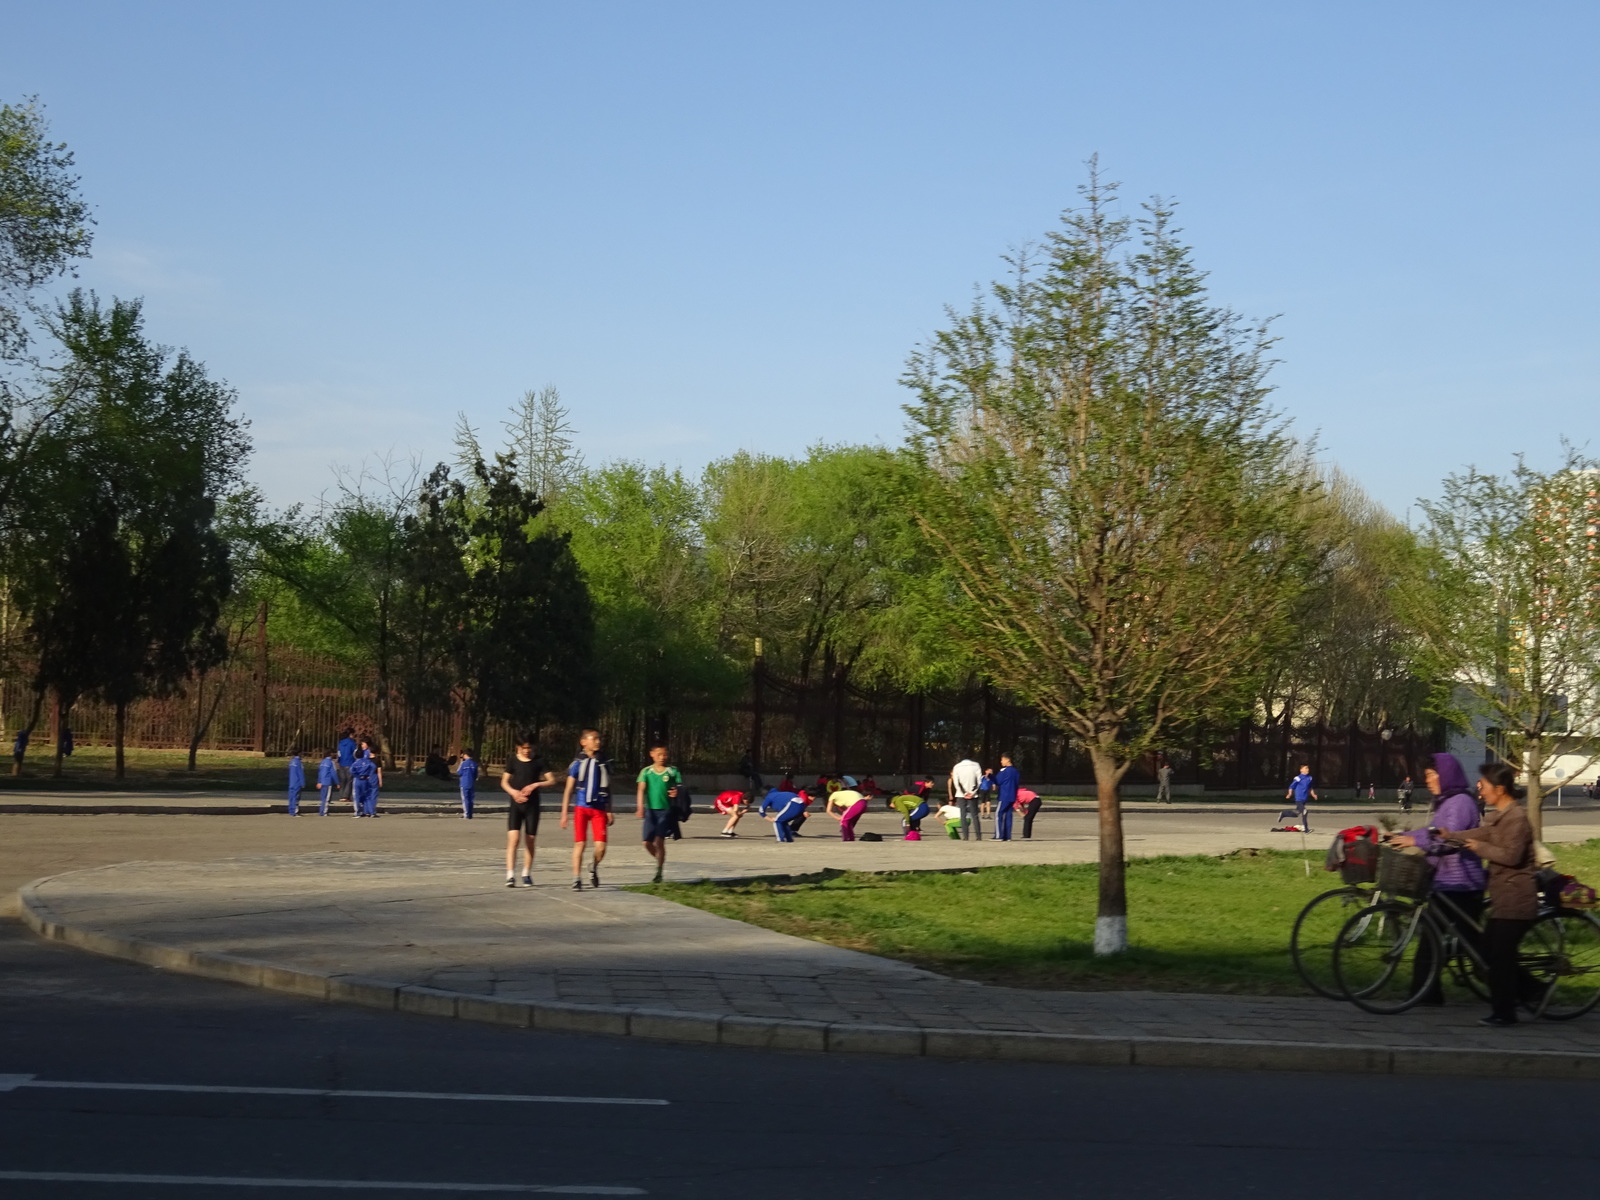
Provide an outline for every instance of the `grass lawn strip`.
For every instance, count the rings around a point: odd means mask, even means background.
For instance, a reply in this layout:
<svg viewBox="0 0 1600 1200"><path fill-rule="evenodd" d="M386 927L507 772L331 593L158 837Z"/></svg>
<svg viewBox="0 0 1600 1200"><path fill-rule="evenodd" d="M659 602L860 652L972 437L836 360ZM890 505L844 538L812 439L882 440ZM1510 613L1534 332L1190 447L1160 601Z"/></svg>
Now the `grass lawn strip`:
<svg viewBox="0 0 1600 1200"><path fill-rule="evenodd" d="M1286 951L1292 921L1308 899L1339 884L1338 876L1323 871L1318 848L1308 877L1299 851L1247 851L1224 856L1169 856L1130 860L1128 868L1130 952L1101 960L1091 953L1098 870L1095 864L991 867L958 873L833 871L776 881L650 885L634 889L765 928L903 961L951 976L1011 986L1066 990L1153 990L1243 994L1306 994ZM1557 847L1558 869L1593 883L1600 880L1600 841Z"/></svg>

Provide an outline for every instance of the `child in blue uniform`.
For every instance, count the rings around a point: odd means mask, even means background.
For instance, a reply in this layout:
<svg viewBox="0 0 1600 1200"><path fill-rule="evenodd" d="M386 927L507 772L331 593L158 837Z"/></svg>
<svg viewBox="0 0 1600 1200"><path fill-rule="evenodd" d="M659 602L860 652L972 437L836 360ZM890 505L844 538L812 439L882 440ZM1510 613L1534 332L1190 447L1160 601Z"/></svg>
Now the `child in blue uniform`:
<svg viewBox="0 0 1600 1200"><path fill-rule="evenodd" d="M290 756L288 762L288 815L297 817L299 798L306 785L305 773L300 755L296 753Z"/></svg>
<svg viewBox="0 0 1600 1200"><path fill-rule="evenodd" d="M375 758L369 756L364 748L358 754L350 766L354 787L353 796L357 817L375 817L378 792L382 782L381 769Z"/></svg>
<svg viewBox="0 0 1600 1200"><path fill-rule="evenodd" d="M339 785L336 760L332 752L325 752L318 766L317 782L320 795L319 815L326 816L335 790Z"/></svg>
<svg viewBox="0 0 1600 1200"><path fill-rule="evenodd" d="M463 748L455 772L459 782L463 819L473 819L476 779L479 771L479 767L472 750Z"/></svg>
<svg viewBox="0 0 1600 1200"><path fill-rule="evenodd" d="M1020 774L1010 755L1003 753L1000 757L1001 767L994 777L995 794L997 799L995 818L995 839L1005 841L1012 840L1014 810L1017 802L1020 783Z"/></svg>
<svg viewBox="0 0 1600 1200"><path fill-rule="evenodd" d="M775 787L767 792L759 811L762 817L773 822L776 840L785 843L795 841L795 822L804 815L806 802L799 793L782 791Z"/></svg>

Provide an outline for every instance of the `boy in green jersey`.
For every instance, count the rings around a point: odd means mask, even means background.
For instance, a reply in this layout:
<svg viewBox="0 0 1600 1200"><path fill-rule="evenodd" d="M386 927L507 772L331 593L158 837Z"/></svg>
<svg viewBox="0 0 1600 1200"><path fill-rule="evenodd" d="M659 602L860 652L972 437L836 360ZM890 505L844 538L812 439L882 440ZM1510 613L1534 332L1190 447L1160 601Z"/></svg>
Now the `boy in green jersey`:
<svg viewBox="0 0 1600 1200"><path fill-rule="evenodd" d="M655 882L662 882L666 855L666 842L676 834L677 824L671 804L682 782L681 774L676 767L668 765L668 749L663 743L650 747L651 764L643 769L637 777L637 816L643 821L642 838L644 847L656 860Z"/></svg>

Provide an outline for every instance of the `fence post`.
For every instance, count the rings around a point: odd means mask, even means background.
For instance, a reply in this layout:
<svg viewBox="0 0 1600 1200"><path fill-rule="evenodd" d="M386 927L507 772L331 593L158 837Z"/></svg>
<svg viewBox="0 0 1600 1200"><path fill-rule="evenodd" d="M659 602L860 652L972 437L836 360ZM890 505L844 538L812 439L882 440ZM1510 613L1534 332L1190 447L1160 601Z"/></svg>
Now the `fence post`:
<svg viewBox="0 0 1600 1200"><path fill-rule="evenodd" d="M267 641L267 603L263 600L258 607L257 619L256 654L253 743L255 751L265 754L266 749L267 725L268 660Z"/></svg>

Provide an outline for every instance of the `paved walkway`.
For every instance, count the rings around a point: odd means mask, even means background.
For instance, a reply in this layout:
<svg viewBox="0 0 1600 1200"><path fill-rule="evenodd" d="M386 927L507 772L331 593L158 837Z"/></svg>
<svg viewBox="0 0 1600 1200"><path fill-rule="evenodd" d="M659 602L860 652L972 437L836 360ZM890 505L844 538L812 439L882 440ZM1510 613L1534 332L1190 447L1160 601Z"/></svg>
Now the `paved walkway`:
<svg viewBox="0 0 1600 1200"><path fill-rule="evenodd" d="M244 857L203 864L137 862L57 875L23 890L24 916L37 930L95 950L174 968L338 999L523 1025L765 1045L1098 1061L1600 1076L1600 1017L1567 1024L1536 1022L1506 1032L1482 1029L1476 1005L1377 1018L1341 1003L1312 998L1033 991L956 981L899 963L795 938L613 887L645 880L649 867L636 846L619 845L602 890L572 893L559 865L542 872L545 886L507 890L491 859L471 851L310 853ZM1093 856L1092 834L1062 821L1057 837L1031 843L857 843L815 838L787 847L762 839L689 838L673 845L673 877L724 877L847 866L868 869L1086 860ZM1145 853L1172 837L1194 852L1223 852L1249 842L1235 829L1176 833L1147 832ZM1567 819L1559 836L1570 839L1600 835L1593 813Z"/></svg>

